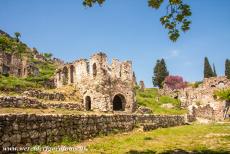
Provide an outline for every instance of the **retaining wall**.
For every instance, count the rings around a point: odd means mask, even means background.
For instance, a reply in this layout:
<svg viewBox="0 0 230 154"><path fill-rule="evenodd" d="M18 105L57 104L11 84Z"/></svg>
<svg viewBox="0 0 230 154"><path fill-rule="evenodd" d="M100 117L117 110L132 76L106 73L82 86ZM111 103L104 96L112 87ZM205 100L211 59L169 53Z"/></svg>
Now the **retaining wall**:
<svg viewBox="0 0 230 154"><path fill-rule="evenodd" d="M185 116L171 116L149 115L89 115L48 115L22 114L17 115L0 115L0 150L4 147L17 146L28 146L42 144L46 144L54 142L58 142L67 137L78 141L86 139L95 137L101 134L108 134L114 132L124 132L133 130L135 126L139 123L155 123L157 128L160 127L165 127L176 126L185 124Z"/></svg>

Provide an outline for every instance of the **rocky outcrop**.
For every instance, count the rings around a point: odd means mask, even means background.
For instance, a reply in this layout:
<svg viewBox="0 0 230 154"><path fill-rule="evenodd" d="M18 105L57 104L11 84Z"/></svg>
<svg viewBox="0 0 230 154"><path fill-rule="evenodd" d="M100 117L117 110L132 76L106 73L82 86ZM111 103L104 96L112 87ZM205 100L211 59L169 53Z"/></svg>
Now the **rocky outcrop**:
<svg viewBox="0 0 230 154"><path fill-rule="evenodd" d="M46 145L53 142L58 142L67 137L76 141L82 140L95 137L99 135L112 133L115 132L124 132L133 130L135 126L139 123L154 123L154 128L175 126L184 124L185 120L184 116L167 116L145 115L80 115L33 115L22 114L20 115L0 115L0 150L7 150L7 147L12 147L29 146L41 144ZM152 126L145 129L152 129Z"/></svg>

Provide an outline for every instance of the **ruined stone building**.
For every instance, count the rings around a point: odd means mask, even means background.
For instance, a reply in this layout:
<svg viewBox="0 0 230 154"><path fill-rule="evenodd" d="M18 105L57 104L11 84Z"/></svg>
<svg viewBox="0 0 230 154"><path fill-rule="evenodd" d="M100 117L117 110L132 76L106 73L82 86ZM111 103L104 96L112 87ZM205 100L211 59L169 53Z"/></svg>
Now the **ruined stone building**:
<svg viewBox="0 0 230 154"><path fill-rule="evenodd" d="M26 77L30 75L38 75L39 73L39 69L32 64L34 63L29 63L27 59L27 57L21 57L16 53L8 53L1 51L0 52L0 74L7 75L11 75L19 77Z"/></svg>
<svg viewBox="0 0 230 154"><path fill-rule="evenodd" d="M201 84L197 87L188 86L187 88L179 90L172 91L168 88L164 86L164 94L169 95L180 100L183 107L187 107L189 109L190 113L195 115L195 116L213 120L221 120L224 118L226 109L229 107L230 103L225 101L222 101L215 97L214 92L214 91L224 89L230 88L230 80L228 79L224 76L219 76L221 77L217 77L205 78Z"/></svg>
<svg viewBox="0 0 230 154"><path fill-rule="evenodd" d="M56 87L61 87L65 85L72 85L76 86L79 90L81 94L83 99L83 103L86 110L107 111L120 111L133 112L136 106L134 96L135 95L134 91L132 63L129 61L122 62L114 58L111 65L108 64L106 54L102 53L95 53L89 60L83 59L77 60L71 63L68 63L59 69L57 71L55 79Z"/></svg>

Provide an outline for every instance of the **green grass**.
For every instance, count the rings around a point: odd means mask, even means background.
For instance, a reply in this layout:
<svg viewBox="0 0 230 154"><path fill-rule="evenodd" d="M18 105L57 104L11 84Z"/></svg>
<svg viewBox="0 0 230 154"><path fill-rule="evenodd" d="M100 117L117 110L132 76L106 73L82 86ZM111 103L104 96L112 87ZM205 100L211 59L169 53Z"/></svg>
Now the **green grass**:
<svg viewBox="0 0 230 154"><path fill-rule="evenodd" d="M185 152L189 152L213 154L226 154L230 152L230 124L212 124L206 125L194 124L192 125L188 125L176 127L166 128L162 128L148 132L143 132L136 130L132 132L126 133L115 134L107 136L99 137L81 143L77 143L69 141L60 145L77 146L86 146L88 150L83 153L86 154L101 154L99 153L108 154L147 154L162 153L160 154L172 153L179 150ZM78 151L70 152L59 152L55 151L49 153L56 154L62 153L69 154L74 154Z"/></svg>
<svg viewBox="0 0 230 154"><path fill-rule="evenodd" d="M0 90L10 90L10 91L12 90L13 91L18 88L22 89L33 88L38 88L42 86L38 84L30 81L28 81L24 79L16 77L11 76L7 77L3 76L0 76Z"/></svg>
<svg viewBox="0 0 230 154"><path fill-rule="evenodd" d="M158 93L158 89L154 88L148 88L143 91L143 92L139 90L136 90L136 97L138 105L149 107L153 112L155 114L185 114L186 112L186 110L180 108L180 101L176 99L171 98L167 96L160 96ZM170 109L164 108L160 106L163 104L167 104L165 103L170 103L174 105L174 108Z"/></svg>

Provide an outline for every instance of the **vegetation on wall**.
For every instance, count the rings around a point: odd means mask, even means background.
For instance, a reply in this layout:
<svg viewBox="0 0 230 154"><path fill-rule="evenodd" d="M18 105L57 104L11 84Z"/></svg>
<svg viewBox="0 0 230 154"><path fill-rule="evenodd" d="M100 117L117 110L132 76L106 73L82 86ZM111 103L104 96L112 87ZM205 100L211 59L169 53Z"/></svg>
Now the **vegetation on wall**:
<svg viewBox="0 0 230 154"><path fill-rule="evenodd" d="M230 101L230 88L228 89L218 90L214 92L214 97L216 97L220 99L221 100L223 100Z"/></svg>

